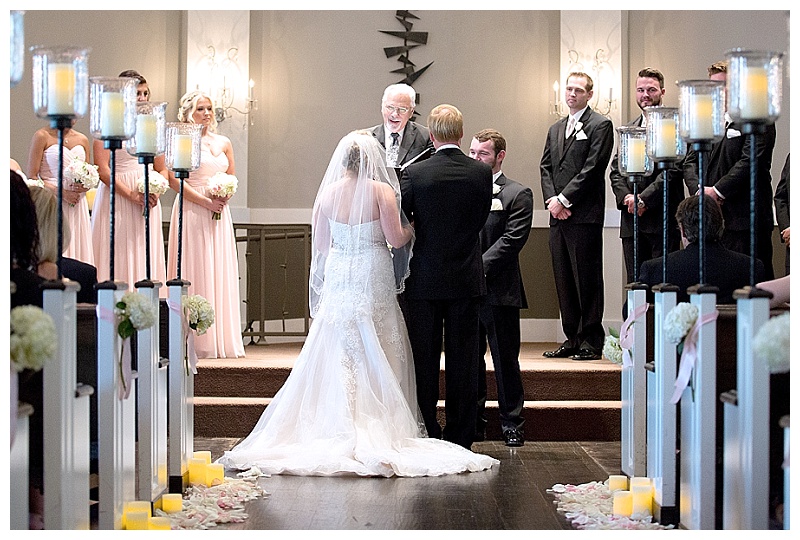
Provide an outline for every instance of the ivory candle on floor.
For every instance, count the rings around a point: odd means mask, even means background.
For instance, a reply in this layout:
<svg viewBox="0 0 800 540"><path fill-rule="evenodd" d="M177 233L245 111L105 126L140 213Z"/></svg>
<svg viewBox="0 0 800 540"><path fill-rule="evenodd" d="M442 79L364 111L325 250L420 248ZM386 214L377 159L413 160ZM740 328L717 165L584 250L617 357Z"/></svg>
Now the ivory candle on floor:
<svg viewBox="0 0 800 540"><path fill-rule="evenodd" d="M211 464L211 452L209 451L194 451L193 454L193 458L200 458L204 459L206 464Z"/></svg>
<svg viewBox="0 0 800 540"><path fill-rule="evenodd" d="M614 516L626 517L630 517L632 513L633 498L631 492L627 490L621 490L613 492L613 498L612 511Z"/></svg>
<svg viewBox="0 0 800 540"><path fill-rule="evenodd" d="M189 483L193 485L206 485L206 469L207 465L204 458L191 458L189 461Z"/></svg>
<svg viewBox="0 0 800 540"><path fill-rule="evenodd" d="M206 485L209 487L220 484L224 482L224 465L217 463L211 463L206 466L206 475L207 473Z"/></svg>
<svg viewBox="0 0 800 540"><path fill-rule="evenodd" d="M145 530L149 529L149 522L150 518L149 511L136 510L136 511L127 512L126 517L126 523L125 530Z"/></svg>
<svg viewBox="0 0 800 540"><path fill-rule="evenodd" d="M618 490L626 490L628 487L628 480L627 476L623 475L610 475L608 479L608 487L611 492Z"/></svg>
<svg viewBox="0 0 800 540"><path fill-rule="evenodd" d="M152 515L152 509L151 505L149 501L130 501L124 504L121 527L127 528L126 520L129 513L138 512L146 512L148 517Z"/></svg>
<svg viewBox="0 0 800 540"><path fill-rule="evenodd" d="M640 484L631 486L632 502L631 511L633 515L652 515L652 489L650 484Z"/></svg>
<svg viewBox="0 0 800 540"><path fill-rule="evenodd" d="M182 495L177 493L169 493L165 494L161 497L161 508L164 512L169 513L174 513L182 511Z"/></svg>
<svg viewBox="0 0 800 540"><path fill-rule="evenodd" d="M161 516L151 517L149 520L149 530L171 530L171 524L169 518Z"/></svg>

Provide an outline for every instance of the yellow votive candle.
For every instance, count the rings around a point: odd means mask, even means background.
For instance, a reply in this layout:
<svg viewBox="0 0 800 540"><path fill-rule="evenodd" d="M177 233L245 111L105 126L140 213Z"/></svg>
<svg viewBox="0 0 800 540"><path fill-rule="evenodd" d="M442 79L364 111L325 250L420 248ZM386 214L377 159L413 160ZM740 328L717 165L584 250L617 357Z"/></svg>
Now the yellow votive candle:
<svg viewBox="0 0 800 540"><path fill-rule="evenodd" d="M713 139L714 134L713 113L713 96L709 95L702 94L692 96L690 105L693 112L690 116L689 133L689 138L694 139Z"/></svg>
<svg viewBox="0 0 800 540"><path fill-rule="evenodd" d="M667 119L659 119L655 125L653 132L655 136L654 147L655 157L664 158L676 157L676 123L674 119L669 118Z"/></svg>
<svg viewBox="0 0 800 540"><path fill-rule="evenodd" d="M101 109L100 113L101 127L101 136L106 137L121 137L125 135L124 122L124 116L125 108L122 94L117 92L103 92L101 95Z"/></svg>
<svg viewBox="0 0 800 540"><path fill-rule="evenodd" d="M206 466L206 472L207 476L206 483L208 487L220 484L224 482L224 465L217 463L213 463Z"/></svg>
<svg viewBox="0 0 800 540"><path fill-rule="evenodd" d="M48 115L67 115L74 114L75 80L75 70L73 65L68 63L56 63L47 65L48 73L47 96L48 94L47 111Z"/></svg>
<svg viewBox="0 0 800 540"><path fill-rule="evenodd" d="M743 71L743 83L740 87L740 114L743 120L754 119L768 119L768 78L766 69L762 67L745 67Z"/></svg>
<svg viewBox="0 0 800 540"><path fill-rule="evenodd" d="M627 171L630 173L641 173L645 172L645 139L629 139L628 144L628 154Z"/></svg>
<svg viewBox="0 0 800 540"><path fill-rule="evenodd" d="M199 458L204 459L206 464L211 464L211 452L209 451L194 451L193 454L193 458Z"/></svg>
<svg viewBox="0 0 800 540"><path fill-rule="evenodd" d="M613 493L613 498L612 511L614 516L626 517L630 517L632 513L632 507L633 501L631 492L627 490L621 490Z"/></svg>
<svg viewBox="0 0 800 540"><path fill-rule="evenodd" d="M126 513L126 520L125 529L130 530L145 530L149 529L149 521L151 517L148 511L142 511L139 510L135 511L131 511Z"/></svg>
<svg viewBox="0 0 800 540"><path fill-rule="evenodd" d="M163 512L170 513L174 513L182 511L182 495L177 493L168 493L161 496L161 508Z"/></svg>
<svg viewBox="0 0 800 540"><path fill-rule="evenodd" d="M608 479L608 487L611 492L618 490L626 490L628 487L628 480L627 476L623 475L610 475Z"/></svg>
<svg viewBox="0 0 800 540"><path fill-rule="evenodd" d="M206 462L204 458L191 458L189 461L189 483L193 485L206 485Z"/></svg>
<svg viewBox="0 0 800 540"><path fill-rule="evenodd" d="M123 510L122 521L121 526L126 529L126 521L128 513L141 512L146 512L149 518L152 514L152 509L150 501L130 501L125 504Z"/></svg>
<svg viewBox="0 0 800 540"><path fill-rule="evenodd" d="M193 143L191 135L176 135L173 140L173 168L181 170L190 170L192 167L192 149Z"/></svg>
<svg viewBox="0 0 800 540"><path fill-rule="evenodd" d="M171 524L169 518L161 516L151 517L149 520L149 530L171 530Z"/></svg>
<svg viewBox="0 0 800 540"><path fill-rule="evenodd" d="M137 153L142 153L153 154L157 153L157 121L155 115L143 114L137 115L136 130L136 147Z"/></svg>
<svg viewBox="0 0 800 540"><path fill-rule="evenodd" d="M640 484L631 486L632 502L632 515L652 515L652 488L650 484Z"/></svg>

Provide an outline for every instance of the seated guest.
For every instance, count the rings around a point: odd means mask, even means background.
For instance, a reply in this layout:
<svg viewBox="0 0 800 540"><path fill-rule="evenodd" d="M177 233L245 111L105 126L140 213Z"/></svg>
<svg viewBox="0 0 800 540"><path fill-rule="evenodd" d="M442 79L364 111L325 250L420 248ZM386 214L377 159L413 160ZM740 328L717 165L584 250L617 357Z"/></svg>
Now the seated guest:
<svg viewBox="0 0 800 540"><path fill-rule="evenodd" d="M35 205L39 233L38 268L38 273L46 279L53 280L57 278L57 263L58 205L56 197L47 189L31 185L30 189L31 197ZM76 299L78 303L96 303L97 295L95 287L97 283L97 272L95 266L67 257L62 257L62 273L63 277L79 283L80 287ZM63 223L63 248L66 249L71 236L69 224L65 219Z"/></svg>
<svg viewBox="0 0 800 540"><path fill-rule="evenodd" d="M724 229L723 217L718 203L706 195L704 201L704 213L705 261L704 284L718 287L717 304L734 304L733 292L750 284L750 257L727 249L720 242ZM687 289L699 283L699 196L695 195L682 200L677 209L676 216L681 236L683 249L667 255L667 282L678 287L677 302L689 302ZM663 256L641 263L639 281L652 287L663 282L662 268ZM763 263L756 258L755 265L755 283L763 281L765 273ZM652 302L652 292L648 292L648 299Z"/></svg>
<svg viewBox="0 0 800 540"><path fill-rule="evenodd" d="M782 277L758 283L757 287L771 292L773 296L770 300L770 308L784 307L788 307L790 299L790 273Z"/></svg>

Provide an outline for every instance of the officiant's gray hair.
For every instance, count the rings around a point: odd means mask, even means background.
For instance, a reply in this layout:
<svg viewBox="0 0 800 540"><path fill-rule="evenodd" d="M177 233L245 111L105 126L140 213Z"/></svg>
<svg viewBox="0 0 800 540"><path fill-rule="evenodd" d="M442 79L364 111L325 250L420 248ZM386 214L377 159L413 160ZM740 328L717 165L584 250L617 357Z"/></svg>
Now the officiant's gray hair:
<svg viewBox="0 0 800 540"><path fill-rule="evenodd" d="M402 83L398 83L387 86L385 90L382 99L382 104L386 103L390 96L400 94L400 95L404 94L409 97L412 105L412 110L415 106L416 102L416 93L412 86Z"/></svg>

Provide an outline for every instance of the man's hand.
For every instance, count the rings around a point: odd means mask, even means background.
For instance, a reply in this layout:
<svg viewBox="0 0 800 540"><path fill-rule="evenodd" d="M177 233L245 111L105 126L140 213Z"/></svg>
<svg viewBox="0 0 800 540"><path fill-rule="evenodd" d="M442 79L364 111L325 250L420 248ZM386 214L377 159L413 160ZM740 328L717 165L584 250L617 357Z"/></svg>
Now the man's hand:
<svg viewBox="0 0 800 540"><path fill-rule="evenodd" d="M561 220L565 220L571 216L571 211L563 206L557 197L551 197L547 202L547 208L553 218Z"/></svg>

